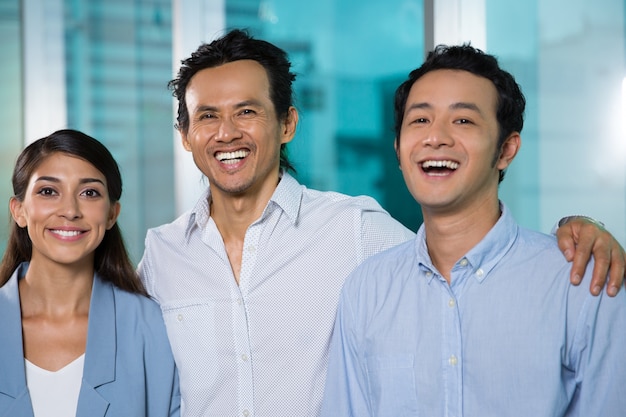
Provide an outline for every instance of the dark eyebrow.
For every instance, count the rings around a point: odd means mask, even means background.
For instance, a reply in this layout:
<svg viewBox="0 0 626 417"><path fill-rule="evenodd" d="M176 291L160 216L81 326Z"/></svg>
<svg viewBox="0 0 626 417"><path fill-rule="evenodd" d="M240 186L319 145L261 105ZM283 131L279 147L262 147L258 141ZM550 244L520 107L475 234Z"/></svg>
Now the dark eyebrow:
<svg viewBox="0 0 626 417"><path fill-rule="evenodd" d="M406 108L406 112L417 109L429 109L433 107L428 103L424 102L419 102L421 103L414 103L409 106Z"/></svg>
<svg viewBox="0 0 626 417"><path fill-rule="evenodd" d="M238 109L250 106L259 107L263 106L259 100L249 99L251 100L246 100L235 104L234 107ZM200 105L194 110L197 112L214 112L219 111L217 107L209 105Z"/></svg>
<svg viewBox="0 0 626 417"><path fill-rule="evenodd" d="M251 100L246 100L237 104L235 107L238 108L246 107L249 106L253 106L258 107L262 106L261 102L259 100L253 99L249 99Z"/></svg>
<svg viewBox="0 0 626 417"><path fill-rule="evenodd" d="M458 102L450 105L449 108L452 109L465 109L474 111L482 115L482 112L476 104L468 102ZM421 102L419 103L414 103L407 107L407 112L411 110L418 109L431 109L432 105L426 102Z"/></svg>
<svg viewBox="0 0 626 417"><path fill-rule="evenodd" d="M217 108L213 106L204 105L200 105L194 109L194 112L213 112L217 110Z"/></svg>
<svg viewBox="0 0 626 417"><path fill-rule="evenodd" d="M465 109L474 111L482 115L482 113L478 106L476 104L467 102L460 102L450 105L451 110L452 109Z"/></svg>
<svg viewBox="0 0 626 417"><path fill-rule="evenodd" d="M49 176L41 176L35 180L35 182L44 181L56 183L60 183L62 181L61 180L55 177ZM99 183L105 186L104 182L100 179L96 178L83 178L79 180L79 184Z"/></svg>

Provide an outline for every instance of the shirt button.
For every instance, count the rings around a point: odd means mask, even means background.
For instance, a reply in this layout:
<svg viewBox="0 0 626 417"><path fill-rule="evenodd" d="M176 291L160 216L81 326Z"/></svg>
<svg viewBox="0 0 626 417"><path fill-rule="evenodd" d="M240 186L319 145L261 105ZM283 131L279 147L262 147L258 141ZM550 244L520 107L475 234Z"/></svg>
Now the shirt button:
<svg viewBox="0 0 626 417"><path fill-rule="evenodd" d="M476 272L476 276L480 278L481 277L483 277L484 273L485 272L481 269L478 269Z"/></svg>
<svg viewBox="0 0 626 417"><path fill-rule="evenodd" d="M252 253L253 252L255 252L256 248L256 247L252 245L248 247L248 251Z"/></svg>
<svg viewBox="0 0 626 417"><path fill-rule="evenodd" d="M241 306L242 304L242 299L240 298L237 299L237 304Z"/></svg>
<svg viewBox="0 0 626 417"><path fill-rule="evenodd" d="M248 359L248 356L246 354L242 354L241 357L241 358L245 363Z"/></svg>
<svg viewBox="0 0 626 417"><path fill-rule="evenodd" d="M182 314L178 314L177 316L177 320L180 322L184 321L183 320L183 316Z"/></svg>
<svg viewBox="0 0 626 417"><path fill-rule="evenodd" d="M243 410L242 414L244 417L248 417L250 414L248 410L246 409L244 410Z"/></svg>
<svg viewBox="0 0 626 417"><path fill-rule="evenodd" d="M451 308L455 306L455 300L451 298L450 298L448 302L448 306L451 307Z"/></svg>
<svg viewBox="0 0 626 417"><path fill-rule="evenodd" d="M433 274L431 271L427 271L426 273L426 277L430 278Z"/></svg>
<svg viewBox="0 0 626 417"><path fill-rule="evenodd" d="M460 261L460 265L464 267L467 266L468 262L469 261L465 258L464 258Z"/></svg>
<svg viewBox="0 0 626 417"><path fill-rule="evenodd" d="M455 355L451 355L449 359L449 363L452 367L453 366L457 365L458 361L457 357Z"/></svg>

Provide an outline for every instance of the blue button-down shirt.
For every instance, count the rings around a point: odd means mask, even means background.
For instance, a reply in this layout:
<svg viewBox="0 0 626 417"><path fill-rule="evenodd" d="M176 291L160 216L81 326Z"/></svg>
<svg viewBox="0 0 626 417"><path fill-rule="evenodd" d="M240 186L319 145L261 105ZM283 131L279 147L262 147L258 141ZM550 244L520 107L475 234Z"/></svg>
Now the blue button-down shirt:
<svg viewBox="0 0 626 417"><path fill-rule="evenodd" d="M414 234L389 216L373 199L307 189L286 173L281 180L262 216L247 229L243 248L239 287L236 283L220 233L209 215L209 194L202 196L195 208L172 223L149 231L140 273L149 292L160 303L176 362L179 368L183 416L278 417L317 416L320 408L326 371L328 348L341 287L348 274L368 256L412 238Z"/></svg>
<svg viewBox="0 0 626 417"><path fill-rule="evenodd" d="M586 286L573 287L569 282L570 266L561 254L553 237L520 228L504 206L502 216L485 238L456 263L452 271L450 286L433 265L428 255L423 226L414 240L370 258L347 279L341 298L335 332L331 345L328 377L322 416L383 417L417 416L438 417L514 416L527 417L584 416L622 417L626 415L626 354L626 293L622 290L616 298L593 297ZM592 264L584 279L589 282Z"/></svg>

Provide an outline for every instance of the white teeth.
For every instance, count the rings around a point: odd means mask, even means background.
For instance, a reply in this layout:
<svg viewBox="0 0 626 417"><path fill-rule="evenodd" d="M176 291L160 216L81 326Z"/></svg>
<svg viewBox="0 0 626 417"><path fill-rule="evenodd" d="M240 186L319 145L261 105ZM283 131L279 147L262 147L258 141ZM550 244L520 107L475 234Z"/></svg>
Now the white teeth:
<svg viewBox="0 0 626 417"><path fill-rule="evenodd" d="M79 235L81 232L82 231L77 231L55 230L51 230L51 232L59 235L65 237L71 237Z"/></svg>
<svg viewBox="0 0 626 417"><path fill-rule="evenodd" d="M233 163L238 162L235 160L241 159L246 157L250 152L246 150L237 150L239 151L229 152L220 152L216 153L216 157L220 162Z"/></svg>
<svg viewBox="0 0 626 417"><path fill-rule="evenodd" d="M448 160L430 160L422 162L422 167L426 169L429 168L445 168L454 170L458 168L459 164L456 162Z"/></svg>

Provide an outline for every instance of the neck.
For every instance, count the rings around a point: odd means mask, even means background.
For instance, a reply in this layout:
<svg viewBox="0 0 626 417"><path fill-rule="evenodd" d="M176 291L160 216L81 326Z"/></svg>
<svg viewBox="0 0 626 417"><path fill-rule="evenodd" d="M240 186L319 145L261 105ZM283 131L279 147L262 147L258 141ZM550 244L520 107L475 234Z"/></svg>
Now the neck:
<svg viewBox="0 0 626 417"><path fill-rule="evenodd" d="M257 190L249 190L243 193L234 195L223 192L219 190L211 191L211 197L209 203L210 211L210 215L217 226L222 236L226 240L233 238L243 240L248 227L261 216L276 189L279 179L278 178L267 183Z"/></svg>
<svg viewBox="0 0 626 417"><path fill-rule="evenodd" d="M24 278L20 280L19 287L22 316L25 317L38 315L59 316L82 314L88 314L94 273L93 266L86 268L79 268L47 263L45 266L35 260L32 260Z"/></svg>
<svg viewBox="0 0 626 417"><path fill-rule="evenodd" d="M475 208L457 213L435 213L423 208L425 233L428 250L433 264L449 283L452 269L456 262L480 242L497 222L501 214L498 200L486 202Z"/></svg>

